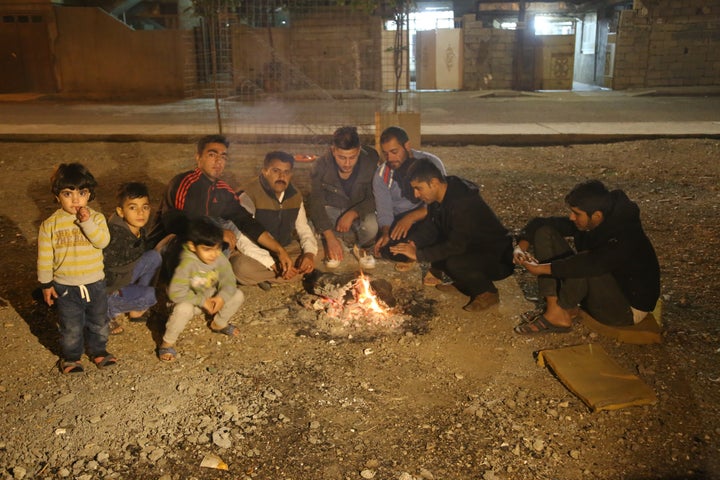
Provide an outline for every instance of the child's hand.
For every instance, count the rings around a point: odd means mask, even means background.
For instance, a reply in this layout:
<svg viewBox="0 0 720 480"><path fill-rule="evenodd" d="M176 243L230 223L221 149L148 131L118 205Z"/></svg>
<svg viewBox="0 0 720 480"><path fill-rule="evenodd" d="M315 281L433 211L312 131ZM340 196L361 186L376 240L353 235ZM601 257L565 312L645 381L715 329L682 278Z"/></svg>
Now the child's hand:
<svg viewBox="0 0 720 480"><path fill-rule="evenodd" d="M45 302L48 306L52 306L54 303L54 299L59 297L53 286L50 286L52 287L46 289L42 289L43 294L43 298Z"/></svg>
<svg viewBox="0 0 720 480"><path fill-rule="evenodd" d="M218 296L214 296L216 297L211 297L205 300L203 307L208 313L212 315L217 313L224 305L224 300Z"/></svg>
<svg viewBox="0 0 720 480"><path fill-rule="evenodd" d="M76 216L79 222L83 222L87 221L90 217L90 213L88 208L86 207L78 207L77 211Z"/></svg>

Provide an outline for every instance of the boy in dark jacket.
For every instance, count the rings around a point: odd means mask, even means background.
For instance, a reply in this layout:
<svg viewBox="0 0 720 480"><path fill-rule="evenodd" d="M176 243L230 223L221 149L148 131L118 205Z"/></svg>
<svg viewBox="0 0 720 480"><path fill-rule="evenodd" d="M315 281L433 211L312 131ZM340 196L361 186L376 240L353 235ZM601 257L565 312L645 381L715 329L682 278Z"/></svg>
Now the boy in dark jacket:
<svg viewBox="0 0 720 480"><path fill-rule="evenodd" d="M575 186L565 199L570 209L569 217L534 218L521 231L513 260L538 277L539 294L546 299L547 305L544 312L529 316L528 321L515 328L516 333L529 334L569 331L580 306L601 323L618 326L638 324L654 308L660 292L659 264L653 246L642 228L638 206L621 190L609 191L599 180L589 180ZM571 236L574 241L574 250L565 240ZM535 258L528 254L527 249L533 245Z"/></svg>
<svg viewBox="0 0 720 480"><path fill-rule="evenodd" d="M155 289L152 282L161 264L161 257L157 250L151 248L146 236L145 226L149 219L151 210L148 189L143 183L132 182L121 185L118 191L116 212L112 214L108 221L110 233L110 244L103 250L108 300L107 314L110 322L110 334L118 334L123 332L122 320L125 313L132 319L140 319L148 309L156 303Z"/></svg>

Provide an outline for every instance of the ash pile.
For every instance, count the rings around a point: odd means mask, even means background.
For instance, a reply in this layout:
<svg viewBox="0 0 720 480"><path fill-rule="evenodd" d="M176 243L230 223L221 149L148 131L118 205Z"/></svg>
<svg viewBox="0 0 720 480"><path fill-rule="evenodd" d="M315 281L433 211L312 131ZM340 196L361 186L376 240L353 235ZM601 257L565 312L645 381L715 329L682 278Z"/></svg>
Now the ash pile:
<svg viewBox="0 0 720 480"><path fill-rule="evenodd" d="M366 274L314 272L303 281L304 291L297 296L299 308L295 317L303 325L298 333L325 339L340 339L360 341L369 341L381 336L402 335L408 332L415 334L425 334L428 330L429 320L435 316L435 301L424 297L421 290L404 288L393 288L393 284L383 279L375 279Z"/></svg>

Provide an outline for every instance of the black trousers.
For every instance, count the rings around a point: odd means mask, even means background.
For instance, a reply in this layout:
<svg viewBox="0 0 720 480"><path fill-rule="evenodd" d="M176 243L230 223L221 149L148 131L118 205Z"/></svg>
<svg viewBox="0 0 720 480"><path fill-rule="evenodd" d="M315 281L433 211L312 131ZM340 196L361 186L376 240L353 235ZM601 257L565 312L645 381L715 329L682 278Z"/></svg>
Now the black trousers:
<svg viewBox="0 0 720 480"><path fill-rule="evenodd" d="M514 266L512 262L512 244L509 243L509 250L498 256L496 253L480 252L470 252L449 257L443 260L431 263L431 267L445 272L453 281L457 289L472 298L486 292L497 293L497 289L492 281L506 278L513 273Z"/></svg>
<svg viewBox="0 0 720 480"><path fill-rule="evenodd" d="M538 282L539 294L544 297L557 296L559 306L565 309L575 308L580 306L601 323L616 326L634 325L632 311L629 303L614 277L610 273L592 277L559 279L551 276L538 276ZM533 243L535 256L541 263L545 263L570 256L576 254L565 238L554 228L546 226L537 229Z"/></svg>

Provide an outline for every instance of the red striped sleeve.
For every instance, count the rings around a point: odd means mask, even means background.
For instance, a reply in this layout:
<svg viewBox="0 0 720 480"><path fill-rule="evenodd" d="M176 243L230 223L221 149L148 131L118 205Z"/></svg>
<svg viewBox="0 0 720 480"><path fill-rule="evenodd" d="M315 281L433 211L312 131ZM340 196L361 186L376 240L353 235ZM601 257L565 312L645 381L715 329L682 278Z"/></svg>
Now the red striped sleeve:
<svg viewBox="0 0 720 480"><path fill-rule="evenodd" d="M185 201L189 190L194 183L200 178L201 172L198 168L195 171L184 177L179 186L174 200L175 208L182 211L184 208Z"/></svg>

